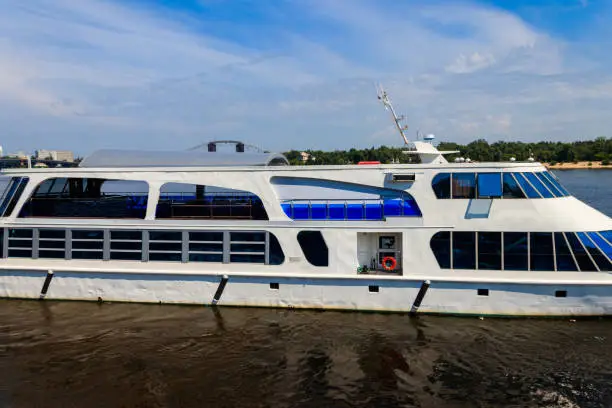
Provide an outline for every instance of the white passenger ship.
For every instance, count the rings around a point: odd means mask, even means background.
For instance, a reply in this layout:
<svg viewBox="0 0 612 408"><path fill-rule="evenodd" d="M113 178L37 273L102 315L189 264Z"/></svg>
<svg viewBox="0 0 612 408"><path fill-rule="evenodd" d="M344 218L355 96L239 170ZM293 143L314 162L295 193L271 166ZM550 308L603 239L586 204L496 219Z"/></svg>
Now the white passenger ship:
<svg viewBox="0 0 612 408"><path fill-rule="evenodd" d="M84 160L78 168L20 169L3 171L11 179L0 203L0 297L13 298L140 302L487 315L528 316L612 315L612 219L574 198L540 163L448 163L434 145L416 140L412 152L420 157L421 164L317 166L289 166L283 155L243 153L245 145L238 143L234 154L216 152L216 143L211 143L207 152L189 151L160 153L99 151ZM382 101L392 109L385 94ZM128 183L131 194L121 188Z"/></svg>

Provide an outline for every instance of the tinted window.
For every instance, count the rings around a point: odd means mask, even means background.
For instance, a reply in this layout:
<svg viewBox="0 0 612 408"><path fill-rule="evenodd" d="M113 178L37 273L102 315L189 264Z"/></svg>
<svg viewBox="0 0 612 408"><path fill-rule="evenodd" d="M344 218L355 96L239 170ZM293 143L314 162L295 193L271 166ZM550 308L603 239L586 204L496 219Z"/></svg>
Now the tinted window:
<svg viewBox="0 0 612 408"><path fill-rule="evenodd" d="M63 250L49 250L40 248L38 252L38 257L41 258L45 258L64 259L65 257L65 251Z"/></svg>
<svg viewBox="0 0 612 408"><path fill-rule="evenodd" d="M231 254L230 257L230 262L241 263L264 263L265 261L265 255L261 254Z"/></svg>
<svg viewBox="0 0 612 408"><path fill-rule="evenodd" d="M30 249L13 249L9 247L8 254L9 257L30 258L32 257L32 250Z"/></svg>
<svg viewBox="0 0 612 408"><path fill-rule="evenodd" d="M539 173L548 179L551 183L555 185L558 190L561 191L564 196L569 196L570 194L564 186L563 186L552 172L546 171L546 172Z"/></svg>
<svg viewBox="0 0 612 408"><path fill-rule="evenodd" d="M189 242L189 251L198 252L223 252L223 243L221 242L216 243L204 242Z"/></svg>
<svg viewBox="0 0 612 408"><path fill-rule="evenodd" d="M453 232L453 269L476 269L475 244L475 232Z"/></svg>
<svg viewBox="0 0 612 408"><path fill-rule="evenodd" d="M503 173L503 198L525 198L525 195L517 182L514 177L511 173Z"/></svg>
<svg viewBox="0 0 612 408"><path fill-rule="evenodd" d="M182 259L182 255L179 251L179 253L159 252L149 252L149 260L152 261L165 261L180 262Z"/></svg>
<svg viewBox="0 0 612 408"><path fill-rule="evenodd" d="M269 233L269 265L280 265L284 262L285 258L283 253L282 248L278 240L275 235Z"/></svg>
<svg viewBox="0 0 612 408"><path fill-rule="evenodd" d="M230 247L230 250L232 253L237 252L261 253L264 253L265 249L264 243L247 243L243 244L243 243L238 244L232 243Z"/></svg>
<svg viewBox="0 0 612 408"><path fill-rule="evenodd" d="M75 249L103 249L103 241L77 241L73 240L72 244L72 248Z"/></svg>
<svg viewBox="0 0 612 408"><path fill-rule="evenodd" d="M149 231L149 239L152 241L182 241L182 232L178 231Z"/></svg>
<svg viewBox="0 0 612 408"><path fill-rule="evenodd" d="M608 243L599 233L593 232L589 232L588 235L610 260L612 260L612 244Z"/></svg>
<svg viewBox="0 0 612 408"><path fill-rule="evenodd" d="M211 232L205 231L207 232L189 232L189 241L199 241L218 242L223 241L223 232Z"/></svg>
<svg viewBox="0 0 612 408"><path fill-rule="evenodd" d="M564 233L570 245L572 251L575 257L579 267L581 271L595 271L597 270L595 266L587 253L574 233Z"/></svg>
<svg viewBox="0 0 612 408"><path fill-rule="evenodd" d="M9 234L9 238L32 238L33 236L33 230L31 229L10 229L8 230Z"/></svg>
<svg viewBox="0 0 612 408"><path fill-rule="evenodd" d="M65 241L63 240L50 240L40 239L39 242L39 248L42 249L62 249L62 251L65 247Z"/></svg>
<svg viewBox="0 0 612 408"><path fill-rule="evenodd" d="M182 249L182 243L180 242L158 242L150 241L149 243L149 247L150 251L169 251L173 252L175 251L180 252Z"/></svg>
<svg viewBox="0 0 612 408"><path fill-rule="evenodd" d="M37 188L21 210L20 217L51 217L74 218L145 218L148 195L148 186L146 182L140 181L114 180L94 178L54 178L43 181Z"/></svg>
<svg viewBox="0 0 612 408"><path fill-rule="evenodd" d="M548 178L544 176L545 172L536 172L538 173L534 173L537 178L552 192L554 196L559 197L565 196L564 195Z"/></svg>
<svg viewBox="0 0 612 408"><path fill-rule="evenodd" d="M103 238L103 231L101 230L73 230L72 233L72 238L75 239L91 239L102 240Z"/></svg>
<svg viewBox="0 0 612 408"><path fill-rule="evenodd" d="M142 238L142 231L115 230L117 231L112 231L110 232L111 236L111 240L133 240L140 241Z"/></svg>
<svg viewBox="0 0 612 408"><path fill-rule="evenodd" d="M329 262L328 257L328 248L320 231L300 231L297 236L298 241L303 252L308 262L313 265L322 267L324 266L328 266Z"/></svg>
<svg viewBox="0 0 612 408"><path fill-rule="evenodd" d="M544 198L550 198L554 197L553 195L548 189L540 180L540 179L536 177L534 173L528 172L527 173L523 173L523 174L529 181L538 191Z"/></svg>
<svg viewBox="0 0 612 408"><path fill-rule="evenodd" d="M33 233L33 229L8 229L8 257L17 257L32 258L32 250L33 238L32 240Z"/></svg>
<svg viewBox="0 0 612 408"><path fill-rule="evenodd" d="M478 198L494 198L502 196L502 184L501 173L478 173Z"/></svg>
<svg viewBox="0 0 612 408"><path fill-rule="evenodd" d="M530 235L530 269L534 271L554 271L554 255L552 237L552 233L536 232L532 232Z"/></svg>
<svg viewBox="0 0 612 408"><path fill-rule="evenodd" d="M232 242L236 241L241 242L261 242L265 241L265 232L230 232Z"/></svg>
<svg viewBox="0 0 612 408"><path fill-rule="evenodd" d="M441 199L445 199L450 198L451 182L451 178L450 173L439 173L433 178L432 185L435 194L437 198Z"/></svg>
<svg viewBox="0 0 612 408"><path fill-rule="evenodd" d="M578 269L564 236L563 233L558 232L554 233L555 246L557 269L559 271L578 271Z"/></svg>
<svg viewBox="0 0 612 408"><path fill-rule="evenodd" d="M101 251L77 251L73 249L72 254L72 259L85 259L102 260L103 258L103 252Z"/></svg>
<svg viewBox="0 0 612 408"><path fill-rule="evenodd" d="M65 230L53 229L40 229L39 232L39 237L42 239L65 239Z"/></svg>
<svg viewBox="0 0 612 408"><path fill-rule="evenodd" d="M512 173L524 192L527 196L529 198L541 198L541 196L535 189L527 180L523 175L522 173Z"/></svg>
<svg viewBox="0 0 612 408"><path fill-rule="evenodd" d="M476 198L476 173L453 173L452 178L452 198Z"/></svg>
<svg viewBox="0 0 612 408"><path fill-rule="evenodd" d="M435 234L432 238L430 242L430 246L439 264L440 268L451 268L451 246L450 239L451 233L448 231L442 231Z"/></svg>
<svg viewBox="0 0 612 408"><path fill-rule="evenodd" d="M8 186L5 191L0 204L0 217L10 216L14 209L26 186L29 179L28 177L13 177L10 181Z"/></svg>
<svg viewBox="0 0 612 408"><path fill-rule="evenodd" d="M110 255L110 259L115 260L126 260L141 261L142 257L141 252L127 252L111 251Z"/></svg>
<svg viewBox="0 0 612 408"><path fill-rule="evenodd" d="M610 230L606 231L600 231L599 234L605 239L606 239L608 243L612 244L612 231Z"/></svg>
<svg viewBox="0 0 612 408"><path fill-rule="evenodd" d="M124 250L137 251L141 251L142 247L142 243L139 241L111 241L110 245L110 249L113 250Z"/></svg>
<svg viewBox="0 0 612 408"><path fill-rule="evenodd" d="M210 253L205 254L201 253L190 253L189 256L189 261L192 262L207 262L222 263L223 261L223 254L219 253L214 253L210 254Z"/></svg>
<svg viewBox="0 0 612 408"><path fill-rule="evenodd" d="M156 208L156 218L218 219L234 219L267 220L267 214L261 199L251 192L212 186L181 183L165 183L160 190L160 199Z"/></svg>
<svg viewBox="0 0 612 408"><path fill-rule="evenodd" d="M502 238L501 232L478 232L478 269L491 270L501 270L502 249L501 236Z"/></svg>
<svg viewBox="0 0 612 408"><path fill-rule="evenodd" d="M526 232L504 232L504 270L515 270L524 271L528 269L528 241Z"/></svg>
<svg viewBox="0 0 612 408"><path fill-rule="evenodd" d="M612 265L610 262L597 247L589 237L583 232L578 232L577 235L590 255L597 265L600 271L610 271Z"/></svg>

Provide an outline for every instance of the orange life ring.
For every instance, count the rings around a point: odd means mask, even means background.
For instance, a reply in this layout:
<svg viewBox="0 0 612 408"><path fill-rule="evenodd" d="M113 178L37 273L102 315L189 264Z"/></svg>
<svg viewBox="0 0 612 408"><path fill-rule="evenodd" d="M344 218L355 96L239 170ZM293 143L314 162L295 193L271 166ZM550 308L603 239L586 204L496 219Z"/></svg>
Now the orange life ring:
<svg viewBox="0 0 612 408"><path fill-rule="evenodd" d="M393 257L388 256L383 258L382 263L383 269L388 270L386 271L391 271L395 269L397 265L397 260Z"/></svg>

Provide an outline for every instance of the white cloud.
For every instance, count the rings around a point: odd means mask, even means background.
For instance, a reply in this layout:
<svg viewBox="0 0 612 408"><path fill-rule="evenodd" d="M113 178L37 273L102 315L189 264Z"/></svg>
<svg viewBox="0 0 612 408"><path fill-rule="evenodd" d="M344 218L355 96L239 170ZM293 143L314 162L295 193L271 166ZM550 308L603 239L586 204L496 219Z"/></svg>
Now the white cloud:
<svg viewBox="0 0 612 408"><path fill-rule="evenodd" d="M462 73L471 73L478 70L486 68L495 64L496 61L492 54L486 54L482 55L477 52L475 52L468 56L460 54L454 62L445 68L448 72L464 74Z"/></svg>

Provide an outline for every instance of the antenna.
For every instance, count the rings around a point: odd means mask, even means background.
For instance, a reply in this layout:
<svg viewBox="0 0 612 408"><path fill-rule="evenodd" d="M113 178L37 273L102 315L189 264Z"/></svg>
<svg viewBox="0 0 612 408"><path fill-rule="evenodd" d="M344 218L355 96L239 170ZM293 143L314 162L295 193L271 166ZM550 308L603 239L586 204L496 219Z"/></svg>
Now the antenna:
<svg viewBox="0 0 612 408"><path fill-rule="evenodd" d="M386 92L380 84L377 87L377 93L378 99L382 102L386 109L388 109L392 113L393 119L397 129L402 137L406 146L409 142L404 131L408 129L408 125L402 125L401 121L405 119L405 116L403 115L398 116L395 111L390 101Z"/></svg>

